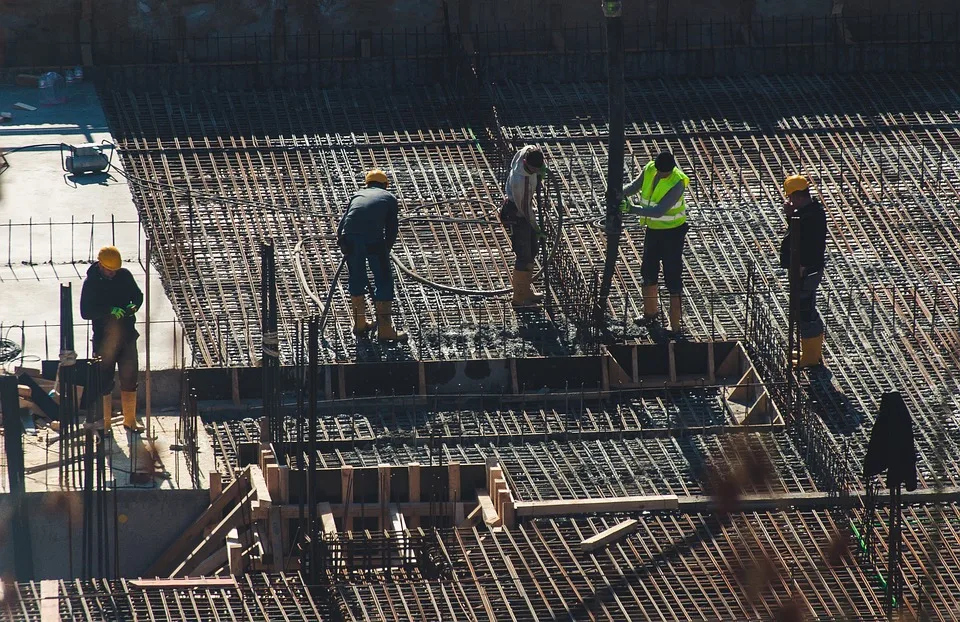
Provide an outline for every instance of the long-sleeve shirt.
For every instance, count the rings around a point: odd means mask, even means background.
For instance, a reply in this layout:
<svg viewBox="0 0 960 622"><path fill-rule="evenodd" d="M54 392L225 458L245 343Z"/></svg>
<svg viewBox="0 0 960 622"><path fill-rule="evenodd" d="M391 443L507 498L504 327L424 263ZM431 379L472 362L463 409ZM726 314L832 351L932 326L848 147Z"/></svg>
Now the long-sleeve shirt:
<svg viewBox="0 0 960 622"><path fill-rule="evenodd" d="M94 263L88 270L82 287L80 303L80 313L82 318L92 321L94 342L102 332L105 323L113 317L109 314L114 307L126 308L131 302L137 309L142 305L144 298L143 294L129 270L121 267L111 280L101 274L98 263ZM132 339L139 335L135 330L135 318L131 314L120 319Z"/></svg>
<svg viewBox="0 0 960 622"><path fill-rule="evenodd" d="M790 256L794 235L798 256L798 262L805 274L817 272L823 269L825 262L827 223L824 207L818 201L814 200L809 204L797 209L794 215L797 219L788 221L788 230L781 244L781 267L789 269L790 265Z"/></svg>
<svg viewBox="0 0 960 622"><path fill-rule="evenodd" d="M658 218L664 216L682 197L685 187L683 183L677 183L665 194L657 205L645 207L637 206L631 206L630 213L646 217ZM623 196L628 197L641 192L643 180L643 174L642 174L623 187Z"/></svg>
<svg viewBox="0 0 960 622"><path fill-rule="evenodd" d="M345 235L358 236L371 243L384 241L389 249L397 240L399 225L399 208L397 198L387 190L375 187L369 187L357 191L351 198L347 208L339 223L337 234L339 238Z"/></svg>
<svg viewBox="0 0 960 622"><path fill-rule="evenodd" d="M536 148L532 146L525 146L515 154L510 166L510 170L505 187L505 193L506 199L514 203L518 209L519 215L530 223L535 225L536 221L533 211L533 198L536 192L538 181L538 172L529 173L525 170L523 159L530 151Z"/></svg>

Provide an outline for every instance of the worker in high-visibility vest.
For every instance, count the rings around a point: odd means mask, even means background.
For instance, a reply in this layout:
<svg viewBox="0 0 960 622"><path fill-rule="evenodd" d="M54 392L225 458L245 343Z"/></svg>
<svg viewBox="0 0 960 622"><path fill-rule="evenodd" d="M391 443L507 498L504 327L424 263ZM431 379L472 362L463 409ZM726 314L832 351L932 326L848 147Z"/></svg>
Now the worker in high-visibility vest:
<svg viewBox="0 0 960 622"><path fill-rule="evenodd" d="M664 151L645 166L640 176L624 187L621 211L625 214L637 214L646 229L641 271L642 281L644 322L651 323L659 313L658 287L660 267L662 262L665 284L670 294L670 329L676 334L680 333L681 316L682 276L683 266L682 257L686 234L689 227L686 221L686 205L684 193L690 179L677 168L674 156L668 151ZM630 201L632 195L637 195L639 200Z"/></svg>

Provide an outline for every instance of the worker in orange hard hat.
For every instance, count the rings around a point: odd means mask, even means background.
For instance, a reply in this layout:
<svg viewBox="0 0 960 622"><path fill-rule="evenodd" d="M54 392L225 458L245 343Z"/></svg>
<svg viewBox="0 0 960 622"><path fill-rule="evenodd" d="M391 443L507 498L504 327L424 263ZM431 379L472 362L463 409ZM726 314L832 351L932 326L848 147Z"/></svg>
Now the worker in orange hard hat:
<svg viewBox="0 0 960 622"><path fill-rule="evenodd" d="M816 308L816 295L824 271L827 228L825 210L822 204L811 195L809 182L805 176L794 175L785 179L784 188L786 199L784 207L788 225L787 233L782 242L780 252L780 265L788 271L794 309L798 321L801 341L801 354L797 364L798 369L822 364L822 350L824 335L824 324Z"/></svg>
<svg viewBox="0 0 960 622"><path fill-rule="evenodd" d="M358 191L351 197L346 210L339 223L337 234L338 245L345 255L349 276L348 280L353 318L353 333L359 337L369 332L373 327L367 320L365 295L369 286L367 271L368 264L373 275L374 283L373 298L375 303L377 336L380 341L407 342L407 335L395 329L392 322L392 305L394 298L394 284L390 261L390 253L398 237L399 227L399 210L397 198L387 190L390 181L382 170L375 169L368 172L365 177L366 187Z"/></svg>
<svg viewBox="0 0 960 622"><path fill-rule="evenodd" d="M104 424L109 427L112 413L112 395L115 368L119 370L123 424L128 431L138 433L143 430L136 417L138 378L138 365L137 340L139 335L135 328L135 314L145 298L129 270L123 268L120 252L113 246L107 246L100 249L97 262L90 266L83 284L80 303L80 316L93 322L93 351L101 360L101 366Z"/></svg>

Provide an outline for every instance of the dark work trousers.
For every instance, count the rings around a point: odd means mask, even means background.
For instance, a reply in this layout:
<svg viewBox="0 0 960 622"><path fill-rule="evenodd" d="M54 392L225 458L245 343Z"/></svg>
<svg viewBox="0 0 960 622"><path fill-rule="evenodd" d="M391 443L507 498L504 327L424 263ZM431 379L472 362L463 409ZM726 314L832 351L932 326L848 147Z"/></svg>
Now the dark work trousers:
<svg viewBox="0 0 960 622"><path fill-rule="evenodd" d="M824 325L821 317L816 308L817 291L822 278L822 272L818 271L807 275L801 279L799 286L795 287L795 309L801 338L806 339L821 335L824 331Z"/></svg>
<svg viewBox="0 0 960 622"><path fill-rule="evenodd" d="M664 283L671 294L678 295L682 293L683 285L682 281L683 265L682 257L686 233L690 227L686 223L672 229L646 229L641 267L642 285L658 285L661 262L663 267Z"/></svg>
<svg viewBox="0 0 960 622"><path fill-rule="evenodd" d="M100 334L99 333L93 343L94 355L101 357L101 369L102 395L108 395L112 392L114 385L114 370L119 368L119 375L121 391L135 392L138 387L138 366L137 335L122 322L111 317L107 319Z"/></svg>
<svg viewBox="0 0 960 622"><path fill-rule="evenodd" d="M539 250L539 241L533 228L529 222L523 218L519 218L510 228L510 237L513 250L516 256L515 269L519 271L533 271L534 265L534 260Z"/></svg>
<svg viewBox="0 0 960 622"><path fill-rule="evenodd" d="M367 271L368 264L373 277L374 283L373 297L374 301L394 301L394 284L389 255L382 242L371 245L362 237L350 236L351 246L346 256L348 272L348 288L351 296L363 296L370 286Z"/></svg>

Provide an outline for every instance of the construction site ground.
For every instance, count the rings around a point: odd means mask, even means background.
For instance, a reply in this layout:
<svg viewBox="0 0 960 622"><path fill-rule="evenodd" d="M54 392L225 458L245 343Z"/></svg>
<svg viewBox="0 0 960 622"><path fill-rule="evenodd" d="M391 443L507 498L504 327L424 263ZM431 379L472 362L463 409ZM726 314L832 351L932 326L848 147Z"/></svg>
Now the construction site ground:
<svg viewBox="0 0 960 622"><path fill-rule="evenodd" d="M0 110L13 113L13 121L0 125L0 142L9 166L0 176L0 304L0 336L11 340L24 348L14 365L39 368L39 361L59 358L60 321L59 284L70 284L73 292L75 349L80 357L90 357L90 324L79 316L79 297L86 272L102 245L116 245L141 288L145 289L145 238L128 184L122 175L123 164L115 152L111 162L117 169L75 176L63 171L61 145L113 142L96 89L91 82L70 83L64 104L40 105L40 89L0 84ZM151 368L168 369L181 366L182 333L157 271L151 275ZM137 345L142 369L146 358L145 307L137 316L137 327L142 336ZM18 101L36 109L24 110L14 106Z"/></svg>

